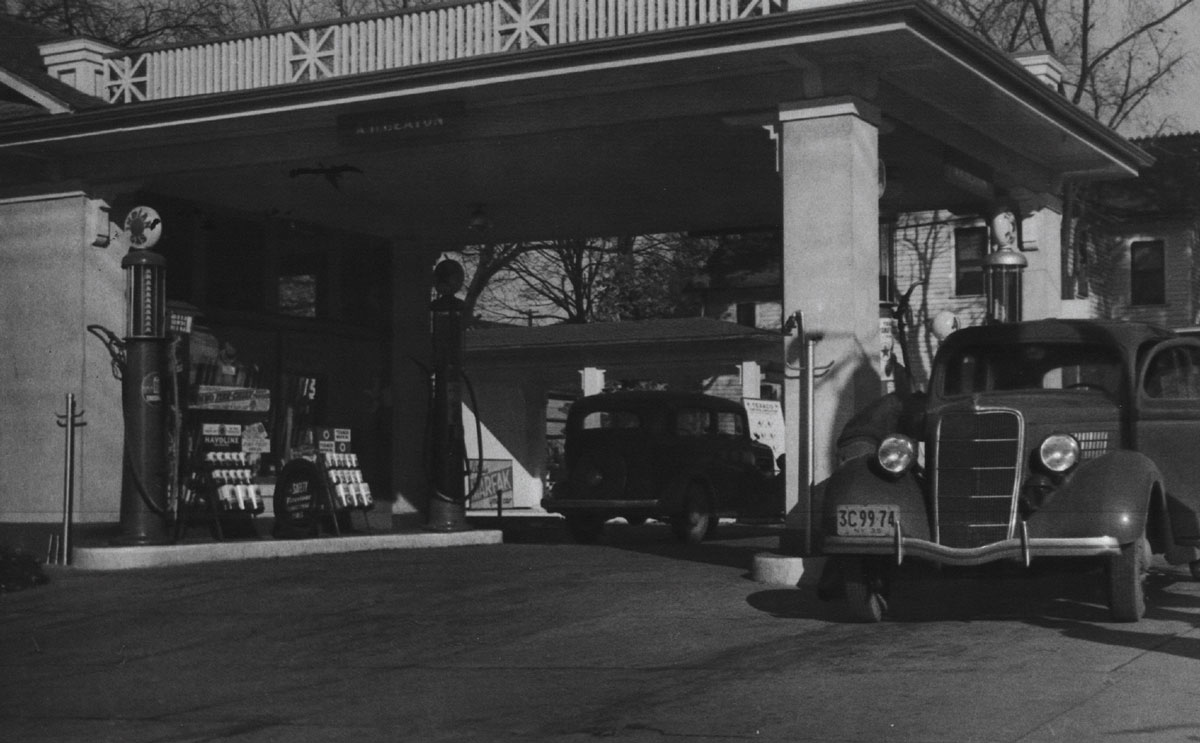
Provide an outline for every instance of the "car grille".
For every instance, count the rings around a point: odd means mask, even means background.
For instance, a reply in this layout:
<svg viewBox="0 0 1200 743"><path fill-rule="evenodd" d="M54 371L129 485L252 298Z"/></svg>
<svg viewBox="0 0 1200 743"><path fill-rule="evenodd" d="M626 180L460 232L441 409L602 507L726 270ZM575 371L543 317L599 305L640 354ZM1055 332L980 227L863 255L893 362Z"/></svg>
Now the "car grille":
<svg viewBox="0 0 1200 743"><path fill-rule="evenodd" d="M940 420L937 432L934 487L936 516L935 521L939 544L957 548L975 547L1008 538L1019 479L1023 421L1014 410L978 410L948 413Z"/></svg>
<svg viewBox="0 0 1200 743"><path fill-rule="evenodd" d="M1072 434L1080 444L1081 448L1081 459L1085 461L1098 458L1107 452L1109 448L1109 433L1106 431L1091 431L1087 432L1072 432Z"/></svg>

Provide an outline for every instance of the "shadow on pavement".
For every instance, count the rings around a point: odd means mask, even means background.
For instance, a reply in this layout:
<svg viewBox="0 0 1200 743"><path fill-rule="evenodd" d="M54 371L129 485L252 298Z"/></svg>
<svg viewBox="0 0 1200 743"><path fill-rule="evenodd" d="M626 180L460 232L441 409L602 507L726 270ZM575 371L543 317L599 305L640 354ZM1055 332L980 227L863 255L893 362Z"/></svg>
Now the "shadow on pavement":
<svg viewBox="0 0 1200 743"><path fill-rule="evenodd" d="M606 524L602 538L593 547L621 549L665 558L746 569L748 575L756 553L778 549L779 526L722 522L712 537L697 545L682 544L676 539L667 524L653 521L640 525L630 525L619 519ZM489 518L471 517L469 523L478 528L500 529L505 544L575 544L561 519L556 517L529 517Z"/></svg>
<svg viewBox="0 0 1200 743"><path fill-rule="evenodd" d="M1149 652L1162 653L1200 661L1200 638L1183 635L1190 630L1165 634L1160 630L1139 631L1140 623L1115 623L1108 619L1107 612L1101 605L1097 616L1080 617L1068 612L1050 612L1027 620L1030 624L1058 631L1065 637ZM1175 570L1152 570L1146 585L1147 608L1145 619L1181 622L1193 629L1200 626L1200 596L1193 592L1184 593L1179 590L1195 583L1188 577L1181 577Z"/></svg>

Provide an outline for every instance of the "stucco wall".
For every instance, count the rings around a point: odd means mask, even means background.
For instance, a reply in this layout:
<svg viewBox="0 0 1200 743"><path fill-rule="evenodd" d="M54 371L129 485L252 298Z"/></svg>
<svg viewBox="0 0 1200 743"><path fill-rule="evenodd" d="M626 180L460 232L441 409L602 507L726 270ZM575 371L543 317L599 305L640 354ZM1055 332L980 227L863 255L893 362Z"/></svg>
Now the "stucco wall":
<svg viewBox="0 0 1200 743"><path fill-rule="evenodd" d="M120 385L111 372L110 358L100 341L86 333L85 326L95 322L123 334L124 281L117 248L92 248L94 207L82 193L0 201L0 338L4 351L4 381L0 401L0 520L8 522L56 522L62 518L64 430L56 425L56 414L65 413L65 394L73 392L87 425L77 430L77 483L75 514L76 522L118 521L123 430L120 405Z"/></svg>
<svg viewBox="0 0 1200 743"><path fill-rule="evenodd" d="M541 476L545 467L546 454L545 435L545 395L540 386L526 383L508 384L478 379L473 383L482 427L483 458L512 461L513 508L539 508L543 490ZM463 411L466 449L468 457L473 460L478 457L478 442L475 413L469 404L464 404Z"/></svg>

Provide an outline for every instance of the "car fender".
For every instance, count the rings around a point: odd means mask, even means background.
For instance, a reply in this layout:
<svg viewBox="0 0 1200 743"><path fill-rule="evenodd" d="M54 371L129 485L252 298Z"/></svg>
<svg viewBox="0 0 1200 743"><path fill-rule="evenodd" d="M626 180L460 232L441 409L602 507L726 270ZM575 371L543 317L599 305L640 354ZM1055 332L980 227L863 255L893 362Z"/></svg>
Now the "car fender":
<svg viewBox="0 0 1200 743"><path fill-rule="evenodd" d="M1150 521L1151 540L1158 543L1164 519L1158 517L1157 512L1151 520L1148 515L1163 508L1162 476L1154 462L1139 452L1118 450L1081 464L1067 479L1027 520L1030 537L1075 538L1110 536L1125 544L1134 541L1146 531Z"/></svg>
<svg viewBox="0 0 1200 743"><path fill-rule="evenodd" d="M878 471L872 457L863 457L848 460L825 481L818 523L823 534L837 535L837 506L853 506L872 507L889 505L899 508L901 530L904 536L928 540L930 536L930 520L925 498L921 485L911 472L896 476L886 476Z"/></svg>

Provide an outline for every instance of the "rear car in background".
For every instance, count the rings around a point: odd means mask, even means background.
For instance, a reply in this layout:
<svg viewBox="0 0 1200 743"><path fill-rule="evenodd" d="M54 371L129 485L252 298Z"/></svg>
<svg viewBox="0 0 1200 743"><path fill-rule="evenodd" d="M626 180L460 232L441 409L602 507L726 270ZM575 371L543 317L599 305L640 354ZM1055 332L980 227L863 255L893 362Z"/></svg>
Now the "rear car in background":
<svg viewBox="0 0 1200 743"><path fill-rule="evenodd" d="M562 514L573 537L582 543L594 542L601 534L606 521L620 516L635 524L650 519L668 521L679 540L696 544L712 533L720 517L773 515L774 456L770 447L752 440L746 411L740 403L704 394L658 391L630 391L588 396L573 403L566 422L565 474L541 504L547 511Z"/></svg>

